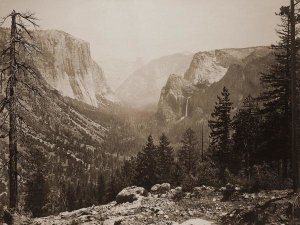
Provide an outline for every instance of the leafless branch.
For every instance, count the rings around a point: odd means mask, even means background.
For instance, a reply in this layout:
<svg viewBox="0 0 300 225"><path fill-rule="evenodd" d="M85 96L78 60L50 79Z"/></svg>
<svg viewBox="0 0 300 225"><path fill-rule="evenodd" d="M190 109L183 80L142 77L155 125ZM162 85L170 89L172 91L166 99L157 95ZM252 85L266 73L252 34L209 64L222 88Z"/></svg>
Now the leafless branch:
<svg viewBox="0 0 300 225"><path fill-rule="evenodd" d="M5 108L9 102L9 99L5 98L1 100L3 101L0 102L0 113L2 113L2 112Z"/></svg>
<svg viewBox="0 0 300 225"><path fill-rule="evenodd" d="M0 125L0 129L2 129L2 128L6 123L6 121L10 113L8 112L10 111L7 111L3 119L3 121Z"/></svg>
<svg viewBox="0 0 300 225"><path fill-rule="evenodd" d="M39 26L39 25L35 22L39 20L37 19L39 18L35 17L35 14L31 12L28 12L24 13L19 13L20 18L21 17L30 23L36 28L40 27Z"/></svg>
<svg viewBox="0 0 300 225"><path fill-rule="evenodd" d="M2 139L8 137L8 134L2 134L1 136L0 134L0 139Z"/></svg>
<svg viewBox="0 0 300 225"><path fill-rule="evenodd" d="M11 18L11 14L9 15L8 15L4 17L2 17L2 19L0 23L0 25L1 27L10 16Z"/></svg>
<svg viewBox="0 0 300 225"><path fill-rule="evenodd" d="M38 88L25 82L21 80L17 80L17 82L23 85L24 87L33 92L36 94L37 94L41 97L42 97Z"/></svg>

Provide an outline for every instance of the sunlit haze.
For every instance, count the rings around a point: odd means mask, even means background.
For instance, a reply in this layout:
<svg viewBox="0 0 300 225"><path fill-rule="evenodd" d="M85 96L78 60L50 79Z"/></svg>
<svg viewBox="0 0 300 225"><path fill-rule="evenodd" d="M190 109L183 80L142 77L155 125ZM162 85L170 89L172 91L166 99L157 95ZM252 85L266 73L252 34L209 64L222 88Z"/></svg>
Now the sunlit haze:
<svg viewBox="0 0 300 225"><path fill-rule="evenodd" d="M8 14L12 9L35 12L42 29L56 29L65 31L77 37L90 42L93 56L97 61L109 58L116 58L128 60L134 60L139 57L146 60L178 52L194 52L211 49L233 47L243 47L263 45L269 45L277 40L274 29L279 20L275 13L282 4L288 4L288 0L208 0L87 0L0 0L0 16L2 17Z"/></svg>

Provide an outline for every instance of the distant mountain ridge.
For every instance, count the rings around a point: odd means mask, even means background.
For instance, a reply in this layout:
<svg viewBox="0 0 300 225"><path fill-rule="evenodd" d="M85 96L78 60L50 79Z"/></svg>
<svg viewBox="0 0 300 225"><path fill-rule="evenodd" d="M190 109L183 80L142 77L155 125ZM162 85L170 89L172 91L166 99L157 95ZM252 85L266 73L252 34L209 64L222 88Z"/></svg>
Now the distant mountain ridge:
<svg viewBox="0 0 300 225"><path fill-rule="evenodd" d="M110 59L100 60L98 61L101 66L103 70L109 86L111 87L114 92L132 73L144 65L143 61L139 58L135 61L128 61L120 59L116 59L112 58Z"/></svg>
<svg viewBox="0 0 300 225"><path fill-rule="evenodd" d="M137 70L126 79L120 86L116 91L116 94L121 101L130 106L137 108L142 108L146 107L150 105L156 105L159 99L161 89L167 81L169 75L173 73L182 74L182 76L187 69L192 59L193 54L178 53L171 55L162 57L151 61Z"/></svg>

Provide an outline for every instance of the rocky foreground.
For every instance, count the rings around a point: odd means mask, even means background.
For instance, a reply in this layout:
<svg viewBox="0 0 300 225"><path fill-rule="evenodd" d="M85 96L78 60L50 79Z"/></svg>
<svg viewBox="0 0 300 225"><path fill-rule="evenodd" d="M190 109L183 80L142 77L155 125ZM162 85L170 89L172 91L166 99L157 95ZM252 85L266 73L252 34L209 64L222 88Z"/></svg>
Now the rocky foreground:
<svg viewBox="0 0 300 225"><path fill-rule="evenodd" d="M70 212L63 212L58 215L41 218L32 219L23 219L20 224L49 225L75 225L79 224L90 225L151 225L198 225L221 224L300 224L296 222L299 215L299 208L295 203L296 197L287 190L252 193L243 193L239 188L230 186L219 190L207 186L197 187L190 193L184 193L180 187L171 190L169 184L163 184L154 186L149 193L140 187L129 187L122 190L118 195L115 201L105 205L89 207ZM229 196L223 193L231 192Z"/></svg>

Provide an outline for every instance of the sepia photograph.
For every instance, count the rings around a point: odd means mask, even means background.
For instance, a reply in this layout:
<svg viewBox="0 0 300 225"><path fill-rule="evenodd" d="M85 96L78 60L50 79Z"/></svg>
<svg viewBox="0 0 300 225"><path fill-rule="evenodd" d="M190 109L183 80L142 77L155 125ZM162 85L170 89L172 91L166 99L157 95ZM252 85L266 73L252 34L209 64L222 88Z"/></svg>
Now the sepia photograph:
<svg viewBox="0 0 300 225"><path fill-rule="evenodd" d="M300 225L300 0L66 0L0 0L0 224L7 225Z"/></svg>

